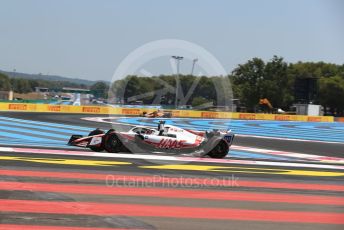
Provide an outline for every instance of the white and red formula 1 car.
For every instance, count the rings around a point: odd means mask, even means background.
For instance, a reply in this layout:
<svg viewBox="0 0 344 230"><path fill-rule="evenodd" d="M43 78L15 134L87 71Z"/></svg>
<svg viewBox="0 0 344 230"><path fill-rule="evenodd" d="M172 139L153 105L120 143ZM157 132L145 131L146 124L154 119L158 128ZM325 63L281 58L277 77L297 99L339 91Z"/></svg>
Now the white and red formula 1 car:
<svg viewBox="0 0 344 230"><path fill-rule="evenodd" d="M160 121L157 129L149 127L144 127L138 126L133 128L126 132L119 132L111 129L105 133L99 129L94 130L86 137L79 135L72 135L68 143L69 145L89 148L94 151L105 151L113 153L120 152L157 152L180 153L196 153L200 156L204 156L208 155L212 158L223 158L227 155L234 138L234 134L230 131L222 132L215 130L210 132L198 131L194 131L180 128L170 125L165 125L165 121Z"/></svg>

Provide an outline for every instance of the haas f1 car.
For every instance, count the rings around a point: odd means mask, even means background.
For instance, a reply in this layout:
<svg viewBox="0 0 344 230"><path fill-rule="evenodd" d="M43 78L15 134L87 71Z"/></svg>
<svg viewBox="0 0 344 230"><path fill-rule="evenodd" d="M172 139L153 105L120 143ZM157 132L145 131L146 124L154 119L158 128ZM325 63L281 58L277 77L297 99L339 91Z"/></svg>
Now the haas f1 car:
<svg viewBox="0 0 344 230"><path fill-rule="evenodd" d="M165 125L165 121L160 121L157 129L149 127L144 127L138 126L133 128L126 132L119 132L112 129L108 130L106 133L99 129L92 131L88 136L84 137L80 135L72 135L68 143L69 145L89 148L94 151L105 151L113 153L122 152L148 152L183 153L195 153L199 156L205 156L207 155L212 158L223 158L227 155L234 138L234 134L230 131L223 132L216 130L210 132L204 131L196 131L184 129L170 125Z"/></svg>

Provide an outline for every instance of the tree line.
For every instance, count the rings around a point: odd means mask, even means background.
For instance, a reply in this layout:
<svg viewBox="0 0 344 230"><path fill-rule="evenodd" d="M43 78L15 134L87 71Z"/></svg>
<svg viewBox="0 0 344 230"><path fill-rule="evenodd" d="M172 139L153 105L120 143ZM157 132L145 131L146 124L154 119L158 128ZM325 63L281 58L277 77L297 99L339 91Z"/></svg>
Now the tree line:
<svg viewBox="0 0 344 230"><path fill-rule="evenodd" d="M246 111L251 112L257 111L260 99L267 98L274 108L281 108L287 112L294 103L307 103L320 104L325 107L325 110L334 115L344 115L344 65L339 65L321 62L306 62L288 63L281 57L275 56L267 62L259 58L254 58L243 64L238 65L227 77L231 83L234 99L239 99L241 105L244 106ZM111 90L114 98L121 98L123 103L131 103L131 101L142 100L144 104L153 104L157 97L157 93L167 85L175 87L176 83L176 76L168 75L164 75L152 77L139 77L134 75L115 82L111 85ZM181 87L185 95L191 87L194 81L198 78L198 83L192 94L185 103L193 106L197 106L208 102L219 106L219 98L215 82L220 82L220 77L207 77L203 76L199 77L188 75L181 75L180 78ZM170 91L165 89L165 93L162 97L160 103L166 105L173 105L175 102L175 91ZM137 98L136 95L143 95L145 98ZM156 92L153 94L149 92Z"/></svg>
<svg viewBox="0 0 344 230"><path fill-rule="evenodd" d="M233 98L238 99L248 112L256 111L260 99L267 98L275 108L280 108L286 111L295 103L305 103L322 104L330 114L344 116L344 65L321 62L306 62L288 63L281 57L275 56L268 61L257 58L250 59L245 63L239 65L227 76L214 76L210 77L185 75L180 76L181 91L183 95L181 104L186 105L198 106L206 103L220 106L225 104L225 99L233 93ZM11 89L19 93L33 92L35 87L44 87L58 91L65 87L72 87L88 89L98 98L106 99L109 95L112 103L124 103L128 104L140 101L144 104L160 104L170 106L175 104L176 95L175 91L176 81L176 75L163 75L150 77L128 76L123 79L113 82L110 86L104 82L97 82L91 86L61 81L31 80L23 79L11 79L0 73L0 90L7 90ZM231 83L231 87L224 84L224 77ZM222 87L223 94L219 95L218 87ZM192 89L192 95L186 94Z"/></svg>
<svg viewBox="0 0 344 230"><path fill-rule="evenodd" d="M107 95L109 87L107 83L101 81L97 82L90 86L83 84L79 84L67 81L54 81L50 80L32 79L15 78L11 78L4 74L0 72L0 91L7 91L12 90L17 93L27 93L34 92L36 87L48 88L50 92L61 92L64 87L78 88L83 89L89 89L91 94L95 95L98 98L107 98Z"/></svg>
<svg viewBox="0 0 344 230"><path fill-rule="evenodd" d="M49 88L49 90L58 92L62 90L63 87L70 87L86 89L89 87L87 85L83 84L72 83L67 81L53 81L47 80L33 79L11 78L10 78L6 75L2 73L0 73L0 91L7 91L12 90L17 93L26 93L33 92L35 91L35 87L38 87Z"/></svg>
<svg viewBox="0 0 344 230"><path fill-rule="evenodd" d="M139 77L134 74L123 79L115 81L111 86L110 94L111 98L114 98L123 103L130 104L136 101L141 101L145 104L158 104L174 107L176 99L176 75L165 75L149 77ZM209 103L215 106L222 106L226 105L226 99L231 100L231 89L228 78L226 82L222 77L214 76L210 77L202 76L198 77L190 75L179 75L180 88L178 102L179 105L192 105L193 107L203 105Z"/></svg>
<svg viewBox="0 0 344 230"><path fill-rule="evenodd" d="M234 93L247 107L251 112L257 105L258 98L267 98L275 108L281 108L287 111L293 103L307 103L320 104L328 111L333 115L344 115L344 65L338 65L330 63L318 62L306 62L288 63L284 61L282 57L275 56L267 62L259 58L254 58L234 69L229 76L232 80Z"/></svg>

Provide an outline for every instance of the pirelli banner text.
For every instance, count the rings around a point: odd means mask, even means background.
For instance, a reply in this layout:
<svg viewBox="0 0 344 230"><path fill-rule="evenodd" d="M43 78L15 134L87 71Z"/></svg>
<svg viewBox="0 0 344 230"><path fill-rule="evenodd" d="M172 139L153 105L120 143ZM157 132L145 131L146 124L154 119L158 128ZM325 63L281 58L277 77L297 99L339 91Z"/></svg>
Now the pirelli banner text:
<svg viewBox="0 0 344 230"><path fill-rule="evenodd" d="M111 113L116 114L120 114L121 113L121 109L113 108L105 106L81 106L63 105L41 104L34 104L14 103L0 103L0 111L7 111L30 112L41 112L64 113L69 113L92 114L107 114Z"/></svg>
<svg viewBox="0 0 344 230"><path fill-rule="evenodd" d="M103 106L81 106L63 105L41 104L12 103L11 103L0 103L0 111L36 112L66 113L93 114L109 114L113 115L136 116L141 116L145 112L152 112L156 109L130 108L113 107ZM335 117L329 116L313 116L295 115L273 114L240 113L224 112L201 111L189 110L168 110L172 115L172 117L200 118L217 119L230 119L253 120L268 120L291 121L320 122L333 122Z"/></svg>

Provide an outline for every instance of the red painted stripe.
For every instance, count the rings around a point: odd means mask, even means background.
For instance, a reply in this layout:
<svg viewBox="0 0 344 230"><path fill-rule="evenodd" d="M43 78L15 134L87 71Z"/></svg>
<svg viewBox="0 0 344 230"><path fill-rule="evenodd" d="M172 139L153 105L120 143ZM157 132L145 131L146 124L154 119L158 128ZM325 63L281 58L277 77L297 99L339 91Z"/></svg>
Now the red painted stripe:
<svg viewBox="0 0 344 230"><path fill-rule="evenodd" d="M266 188L291 189L306 190L340 191L344 191L344 185L329 184L297 183L275 182L258 181L240 180L236 181L230 180L211 178L181 177L148 176L142 176L119 174L96 174L84 173L62 172L40 171L29 171L25 170L21 171L13 170L0 170L0 175L9 176L31 177L54 178L77 179L99 180L103 181L110 180L132 182L147 184L152 183L161 183L167 185L207 186L222 187L243 187Z"/></svg>
<svg viewBox="0 0 344 230"><path fill-rule="evenodd" d="M0 224L0 230L24 230L22 229L29 230L134 230L136 229L120 228L107 228L89 227L80 227L56 226L49 226L43 225L45 226L39 225L25 225L5 224Z"/></svg>
<svg viewBox="0 0 344 230"><path fill-rule="evenodd" d="M198 199L221 200L232 200L243 201L266 202L295 203L302 204L336 205L344 205L344 197L329 196L311 195L280 194L266 193L240 192L217 191L201 190L172 189L152 188L137 187L134 189L131 187L115 187L97 186L75 185L52 184L36 183L8 182L0 182L0 190L28 190L36 192L52 192L61 193L105 195L126 196L136 196L153 197L174 198Z"/></svg>
<svg viewBox="0 0 344 230"><path fill-rule="evenodd" d="M63 202L43 201L21 200L0 200L1 211L8 212L52 213L59 214L84 215L100 215L104 216L115 215L157 217L190 218L207 219L223 219L238 220L259 221L282 222L312 223L335 224L344 224L344 213L338 213L306 212L279 211L259 210L232 209L218 208L185 207L177 206L155 206L147 205L125 204L110 204L87 202Z"/></svg>

